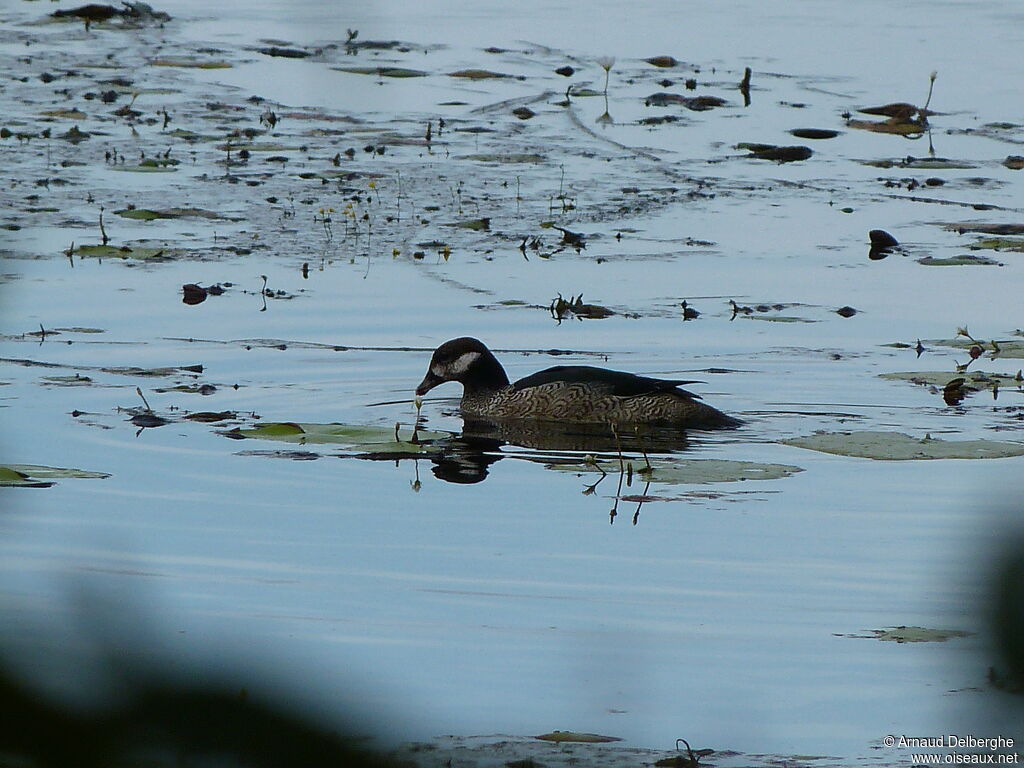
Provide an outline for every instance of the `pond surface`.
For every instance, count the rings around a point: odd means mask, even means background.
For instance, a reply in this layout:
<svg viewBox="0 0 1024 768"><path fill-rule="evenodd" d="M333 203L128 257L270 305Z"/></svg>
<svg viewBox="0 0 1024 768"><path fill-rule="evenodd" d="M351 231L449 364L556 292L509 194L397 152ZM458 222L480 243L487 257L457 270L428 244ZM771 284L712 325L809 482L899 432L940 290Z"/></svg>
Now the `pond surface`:
<svg viewBox="0 0 1024 768"><path fill-rule="evenodd" d="M53 478L20 469L49 488L0 488L0 581L8 638L26 673L62 691L91 683L88 664L105 646L236 669L253 686L277 683L335 713L353 705L366 728L390 741L460 735L587 730L666 750L681 736L695 747L905 763L909 755L880 747L886 733L1012 735L1004 694L990 686L985 600L989 548L1006 523L993 510L1020 489L1023 225L1024 118L1018 93L1024 14L1015 2L589 4L376 4L346 9L312 2L217 7L181 1L166 24L51 22L53 4L7 3L0 13L2 199L0 255L0 410L3 464L74 468L108 476ZM486 340L514 379L554 364L588 364L703 381L692 389L747 424L737 431L691 433L685 445L649 452L656 476L618 476L616 449L506 443L470 458L445 446L461 429L455 384L430 392L421 413L428 444L409 443L417 415L411 397L437 344L463 334ZM849 455L840 436L829 453L787 443L819 432L909 434L929 456L935 441L982 441L1006 458L907 460ZM254 429L268 423L359 427L361 437L281 439ZM901 101L923 107L934 70L934 92L918 131L857 110ZM883 642L873 631L905 626L966 632L943 642ZM785 164L751 156L741 143L810 147L812 156ZM577 296L612 311L606 318L554 317L552 302ZM901 245L869 258L869 230L887 230ZM183 302L184 284L225 287L196 305ZM979 372L957 402L946 383ZM834 139L795 138L792 129L836 130ZM598 485L589 452L613 470ZM631 442L624 459L637 471L646 461ZM695 96L725 100L713 109L693 110ZM132 219L131 208L163 212L153 220ZM737 85L750 66L749 107ZM556 227L584 236L578 249ZM967 255L963 266L927 263ZM682 301L701 314L684 321Z"/></svg>

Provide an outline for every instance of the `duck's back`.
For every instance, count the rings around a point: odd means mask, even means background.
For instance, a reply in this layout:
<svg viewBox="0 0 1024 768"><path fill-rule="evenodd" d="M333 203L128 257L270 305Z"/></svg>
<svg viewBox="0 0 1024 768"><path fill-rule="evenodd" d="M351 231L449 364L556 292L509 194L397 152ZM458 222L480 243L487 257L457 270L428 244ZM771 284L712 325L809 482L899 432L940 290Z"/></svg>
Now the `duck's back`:
<svg viewBox="0 0 1024 768"><path fill-rule="evenodd" d="M589 366L555 366L538 372L517 381L510 386L517 391L559 383L584 385L596 394L604 394L619 397L628 397L663 392L674 392L691 399L699 399L699 396L685 390L678 389L679 386L697 382L686 380L670 380L647 377L625 372Z"/></svg>
<svg viewBox="0 0 1024 768"><path fill-rule="evenodd" d="M556 366L528 376L480 400L463 398L463 410L482 417L496 419L535 419L574 423L635 424L668 424L696 428L736 426L738 421L699 401L699 396L678 387L693 382L652 378L623 372L587 366Z"/></svg>

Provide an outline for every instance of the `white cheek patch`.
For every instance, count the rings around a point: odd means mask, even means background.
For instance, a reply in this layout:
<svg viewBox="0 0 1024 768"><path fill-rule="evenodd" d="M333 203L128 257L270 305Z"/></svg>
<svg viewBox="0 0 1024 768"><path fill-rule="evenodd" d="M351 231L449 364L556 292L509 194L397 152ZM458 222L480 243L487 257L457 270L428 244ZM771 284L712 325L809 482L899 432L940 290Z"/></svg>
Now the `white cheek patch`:
<svg viewBox="0 0 1024 768"><path fill-rule="evenodd" d="M467 352L454 359L448 367L448 374L454 377L460 376L465 373L470 369L480 356L479 352Z"/></svg>

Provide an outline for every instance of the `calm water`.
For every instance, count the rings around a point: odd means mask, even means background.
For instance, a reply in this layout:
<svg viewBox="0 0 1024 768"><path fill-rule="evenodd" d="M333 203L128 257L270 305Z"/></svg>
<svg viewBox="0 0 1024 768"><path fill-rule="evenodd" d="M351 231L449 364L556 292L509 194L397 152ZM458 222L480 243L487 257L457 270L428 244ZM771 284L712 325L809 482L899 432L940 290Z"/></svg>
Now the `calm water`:
<svg viewBox="0 0 1024 768"><path fill-rule="evenodd" d="M105 145L189 154L189 146L159 134L160 126L109 121L110 137L81 145L85 169L60 171L41 144L2 140L4 199L22 229L3 231L0 357L61 364L60 370L0 363L4 460L111 473L108 479L66 479L45 490L0 490L0 593L25 670L54 683L52 651L70 652L62 684L92 681L87 660L106 642L135 646L133 653L224 665L254 686L286 680L289 690L336 713L354 701L359 716L390 740L494 732L530 735L558 728L608 733L642 746L669 748L679 736L698 746L788 754L871 755L885 733L1009 735L1002 697L984 682L992 659L984 636L908 645L847 636L902 624L983 633L986 553L1005 522L992 511L1018 488L1022 460L886 462L813 453L778 442L819 430L864 429L1020 441L1020 392L976 395L955 409L924 388L877 378L888 371L952 370L966 355L933 344L922 358L886 343L949 338L963 325L980 338L1007 338L1020 324L1021 254L994 254L1004 267L922 267L917 257L959 255L973 239L942 228L956 222L1021 223L1021 173L1000 165L1024 143L1018 83L1024 16L1015 2L591 4L378 4L343 9L312 2L219 7L179 2L166 30L120 31L24 25L52 9L8 2L0 16L0 54L11 67L31 35L35 68L53 70L105 50L217 49L232 69L135 71L139 83L172 87L172 94L137 98L148 115L167 99L181 124L191 99L237 104L259 94L281 114L301 108L356 118L328 154L280 149L294 159L258 186L215 184L215 152L202 149L175 174L114 173L102 162ZM737 433L695 434L687 457L793 465L804 471L779 480L655 487L632 526L636 502L621 501L611 526L616 477L583 494L592 477L546 470L533 453L509 446L477 485L441 482L428 461L374 462L339 457L330 445L312 462L243 454L283 447L270 441L231 442L210 425L183 421L140 432L120 409L138 407L137 385L157 412L230 410L272 421L412 426L411 392L438 342L466 333L506 350L567 349L600 353L613 368L700 378L706 400L749 421ZM329 154L354 147L353 172L380 174L378 205L393 205L398 171L411 206L440 201L429 225L381 228L365 247L355 237L326 241L313 218L319 205L343 206L346 196L328 187L290 219L280 213L302 170L330 170ZM441 73L473 67L524 75L511 81L387 80L331 70L377 61L369 51L343 61L274 59L253 51L268 39L312 46L343 42L350 27L364 40L404 40L417 48L380 54L381 61ZM248 253L144 263L61 257L70 242L97 242L96 204L117 240L269 246ZM912 140L845 128L842 112L893 101L924 102L931 70L938 70L931 137ZM671 54L687 64L664 77L694 77L733 103L723 112L651 111L642 100L662 88L643 57ZM422 147L394 144L379 158L361 151L388 127L409 137L442 114L452 124L493 128L498 136L453 134L448 150L424 161ZM743 159L736 142L804 143L785 132L803 126L842 130L808 162L778 165ZM517 247L526 235L557 239L538 227L560 187L577 205L554 220L589 237L586 250L525 259ZM112 216L117 207L211 206L242 220L133 222ZM580 294L620 312L609 320L555 323L543 308L558 294ZM211 396L168 389L188 376L157 380L96 369L201 364ZM597 56L614 55L606 125L603 98L577 99L578 128L556 104L568 82L603 88ZM31 128L58 82L36 96L0 91L13 124ZM974 166L936 171L874 167L858 161L927 156L929 139L938 155ZM497 167L458 160L475 149L547 153L540 165ZM728 302L780 304L801 323L732 318ZM891 230L907 253L869 262L867 230ZM181 303L180 285L230 282L232 289L195 307ZM501 353L513 379L568 358ZM429 400L423 410L430 428L460 430L451 401ZM408 258L421 242L461 236L451 258ZM524 123L489 105L547 94ZM298 117L282 119L282 145L320 140ZM450 222L491 214L493 235L454 234ZM734 85L746 65L754 69L753 105L743 110ZM70 104L91 112L90 82L70 80ZM910 193L899 182L937 175L947 184ZM89 374L91 386L60 386L46 375ZM51 214L27 214L31 193L61 208ZM1013 374L1021 360L984 360L985 370ZM262 301L262 277L295 298ZM75 179L71 190L30 181L64 173ZM621 187L638 186L632 209L615 210ZM103 330L25 337L39 326ZM669 114L681 119L656 131L638 120ZM207 129L222 136L234 123L218 111ZM682 298L703 312L698 322L680 321ZM976 130L995 122L1019 125L993 137ZM579 71L569 82L551 73L567 62ZM860 311L846 320L833 312L846 304ZM241 340L288 341L286 350ZM468 201L451 202L461 181Z"/></svg>

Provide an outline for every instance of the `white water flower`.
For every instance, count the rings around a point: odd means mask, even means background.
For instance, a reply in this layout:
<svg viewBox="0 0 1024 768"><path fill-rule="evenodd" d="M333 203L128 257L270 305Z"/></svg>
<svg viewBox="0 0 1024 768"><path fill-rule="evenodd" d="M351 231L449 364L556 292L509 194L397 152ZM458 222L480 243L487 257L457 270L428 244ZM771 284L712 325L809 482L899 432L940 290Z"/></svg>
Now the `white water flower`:
<svg viewBox="0 0 1024 768"><path fill-rule="evenodd" d="M611 56L602 56L597 58L597 63L604 69L606 74L604 92L607 95L610 70L615 64L615 57Z"/></svg>

